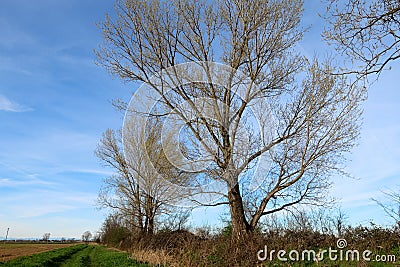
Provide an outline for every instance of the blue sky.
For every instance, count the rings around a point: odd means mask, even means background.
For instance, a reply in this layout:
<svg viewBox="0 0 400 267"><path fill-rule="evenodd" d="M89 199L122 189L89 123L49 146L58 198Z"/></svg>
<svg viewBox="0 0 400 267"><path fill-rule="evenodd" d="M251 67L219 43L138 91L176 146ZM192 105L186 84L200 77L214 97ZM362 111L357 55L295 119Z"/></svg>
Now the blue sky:
<svg viewBox="0 0 400 267"><path fill-rule="evenodd" d="M110 101L118 97L129 98L129 87L112 78L101 68L95 65L93 50L101 43L101 35L95 24L103 19L106 12L112 11L113 5L112 1L47 1L2 1L0 11L0 209L0 236L4 236L7 227L10 227L10 237L39 237L45 232L51 232L53 237L79 237L85 230L98 231L104 216L104 212L96 210L95 201L103 177L109 175L110 171L101 167L93 152L102 132L108 127L117 128L121 125L122 115L113 110Z"/></svg>
<svg viewBox="0 0 400 267"><path fill-rule="evenodd" d="M94 24L104 19L106 13L113 11L113 1L100 0L42 0L30 1L2 0L0 11L0 239L10 226L10 237L40 237L47 231L54 237L79 237L85 230L98 231L107 211L97 211L95 201L103 178L110 174L110 170L102 168L93 152L104 130L108 128L119 128L122 123L122 115L115 111L110 103L112 99L121 98L128 100L135 87L113 78L102 68L95 65L93 51L102 41L100 32ZM364 122L359 147L353 151L347 170L360 179L335 178L336 182L331 194L340 199L340 205L349 218L350 223L367 223L371 220L387 225L390 221L370 198L383 198L381 190L397 188L400 171L400 130L399 107L400 93L397 83L400 64L394 64L392 70L384 73L377 83L371 88L368 100L365 104ZM319 33L321 26L314 4L318 6L320 1L306 3L305 23L314 24L312 29L305 37L300 47L306 54L313 55L315 51L324 54L326 47L320 40ZM197 224L214 222L220 217L216 209L197 210L192 217Z"/></svg>

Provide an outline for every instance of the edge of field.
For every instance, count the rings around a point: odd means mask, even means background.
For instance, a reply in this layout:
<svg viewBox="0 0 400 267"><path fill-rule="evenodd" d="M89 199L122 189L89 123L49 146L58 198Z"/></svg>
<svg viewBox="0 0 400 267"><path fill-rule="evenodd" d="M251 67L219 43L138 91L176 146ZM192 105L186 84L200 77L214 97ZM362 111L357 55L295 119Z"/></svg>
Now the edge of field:
<svg viewBox="0 0 400 267"><path fill-rule="evenodd" d="M28 256L49 251L56 249L63 248L79 244L80 243L4 243L0 243L0 262L6 262L19 257Z"/></svg>

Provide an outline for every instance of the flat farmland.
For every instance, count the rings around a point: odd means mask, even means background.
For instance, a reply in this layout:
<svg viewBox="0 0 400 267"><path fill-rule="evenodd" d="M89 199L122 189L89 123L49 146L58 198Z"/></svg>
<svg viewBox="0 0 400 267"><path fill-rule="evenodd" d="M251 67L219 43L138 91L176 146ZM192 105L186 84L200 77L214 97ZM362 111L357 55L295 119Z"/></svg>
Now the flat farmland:
<svg viewBox="0 0 400 267"><path fill-rule="evenodd" d="M98 245L91 245L80 243L82 244L75 244L64 247L58 246L59 247L53 245L54 250L49 247L46 248L51 250L49 250L24 256L20 256L0 263L0 266L9 267L50 267L48 266L57 267L149 267L146 264L137 262L136 260L132 259L128 253L114 250L116 249L108 249L107 247ZM13 248L19 248L15 244Z"/></svg>
<svg viewBox="0 0 400 267"><path fill-rule="evenodd" d="M76 243L68 244L54 244L34 243L0 243L0 262L4 262L18 257L31 255L34 254L52 250L71 246L76 245Z"/></svg>

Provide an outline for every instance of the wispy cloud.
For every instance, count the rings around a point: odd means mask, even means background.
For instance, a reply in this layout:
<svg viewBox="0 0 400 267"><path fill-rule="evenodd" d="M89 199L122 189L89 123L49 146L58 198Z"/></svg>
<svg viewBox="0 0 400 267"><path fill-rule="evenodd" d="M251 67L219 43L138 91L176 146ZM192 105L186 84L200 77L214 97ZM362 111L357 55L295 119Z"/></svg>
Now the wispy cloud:
<svg viewBox="0 0 400 267"><path fill-rule="evenodd" d="M4 178L0 178L0 189L8 187L9 188L21 188L27 186L34 186L45 185L43 186L53 185L54 183L38 179L16 179Z"/></svg>
<svg viewBox="0 0 400 267"><path fill-rule="evenodd" d="M33 109L31 108L20 104L12 101L3 95L0 94L0 111L17 112L23 112L32 111Z"/></svg>
<svg viewBox="0 0 400 267"><path fill-rule="evenodd" d="M46 188L40 189L33 187L30 189L24 189L23 193L19 194L15 191L3 191L2 201L5 205L2 215L6 215L13 218L30 218L46 216L52 216L57 213L58 214L65 212L73 211L75 213L83 212L80 210L86 208L95 209L97 194L92 192L87 192L70 189L65 190L61 184L57 187L63 191L55 191L50 188Z"/></svg>

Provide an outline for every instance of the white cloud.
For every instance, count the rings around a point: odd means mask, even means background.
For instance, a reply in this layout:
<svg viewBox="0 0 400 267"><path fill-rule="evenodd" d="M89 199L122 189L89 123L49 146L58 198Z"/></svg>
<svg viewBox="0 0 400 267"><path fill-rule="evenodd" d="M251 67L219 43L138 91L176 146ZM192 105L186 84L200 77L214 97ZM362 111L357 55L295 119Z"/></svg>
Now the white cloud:
<svg viewBox="0 0 400 267"><path fill-rule="evenodd" d="M3 188L9 187L10 188L20 188L26 186L48 185L52 185L55 184L50 182L37 179L22 179L24 180L18 179L19 180L14 179L4 178L0 178L0 189Z"/></svg>
<svg viewBox="0 0 400 267"><path fill-rule="evenodd" d="M19 112L23 112L32 111L33 109L12 101L10 100L6 97L0 94L0 111Z"/></svg>
<svg viewBox="0 0 400 267"><path fill-rule="evenodd" d="M38 189L34 187L30 189L26 189L21 193L11 191L9 192L4 192L4 196L2 196L2 201L5 205L2 207L3 211L3 215L7 215L11 218L34 218L48 216L54 216L57 212L58 214L66 212L74 211L74 213L81 214L80 210L87 208L95 209L97 195L98 194L72 190L64 191L55 191L51 189ZM59 190L63 186L59 185Z"/></svg>

